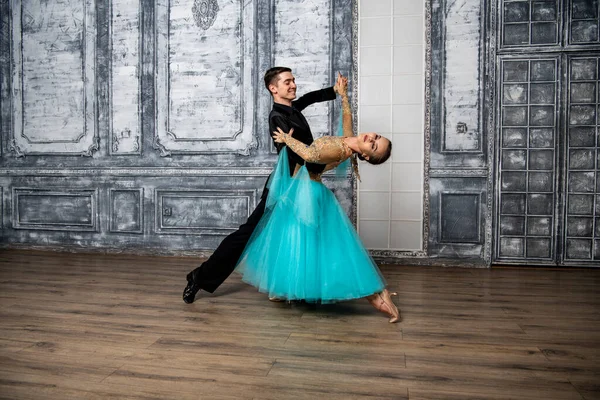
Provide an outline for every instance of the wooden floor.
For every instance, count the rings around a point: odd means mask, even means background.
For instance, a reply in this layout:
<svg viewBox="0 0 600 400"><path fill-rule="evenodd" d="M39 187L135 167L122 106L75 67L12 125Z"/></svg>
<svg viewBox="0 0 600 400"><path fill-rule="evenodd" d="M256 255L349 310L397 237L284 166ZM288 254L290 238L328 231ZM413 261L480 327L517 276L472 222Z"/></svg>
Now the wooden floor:
<svg viewBox="0 0 600 400"><path fill-rule="evenodd" d="M471 269L388 266L382 268L391 289L397 290L404 321L393 325L362 300L324 306L272 303L234 275L213 295L203 294L190 306L181 300L185 274L199 263L194 259L8 251L0 252L0 398L5 399L371 399L600 399L600 270L494 269Z"/></svg>

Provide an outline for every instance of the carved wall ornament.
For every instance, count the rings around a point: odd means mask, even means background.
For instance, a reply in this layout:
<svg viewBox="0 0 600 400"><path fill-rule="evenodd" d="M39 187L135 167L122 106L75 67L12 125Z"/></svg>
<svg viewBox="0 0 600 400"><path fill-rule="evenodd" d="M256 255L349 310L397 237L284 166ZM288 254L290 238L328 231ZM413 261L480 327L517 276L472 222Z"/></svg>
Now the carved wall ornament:
<svg viewBox="0 0 600 400"><path fill-rule="evenodd" d="M209 29L214 23L216 19L219 8L218 4L216 0L195 0L192 9L193 16L197 26L204 30Z"/></svg>
<svg viewBox="0 0 600 400"><path fill-rule="evenodd" d="M94 152L98 151L100 147L100 138L96 136L96 137L93 138L93 142L88 148L88 149L81 152L81 156L86 157L93 157Z"/></svg>
<svg viewBox="0 0 600 400"><path fill-rule="evenodd" d="M118 152L119 148L120 139L127 139L131 137L131 130L128 128L126 128L117 134L113 134L113 150L114 152Z"/></svg>
<svg viewBox="0 0 600 400"><path fill-rule="evenodd" d="M139 135L137 136L135 136L135 141L133 145L133 149L136 153L137 152L140 150L140 139Z"/></svg>
<svg viewBox="0 0 600 400"><path fill-rule="evenodd" d="M153 149L154 149L160 152L160 156L163 157L169 157L171 156L171 152L167 150L165 146L162 143L160 139L156 135L153 140Z"/></svg>
<svg viewBox="0 0 600 400"><path fill-rule="evenodd" d="M14 152L16 158L20 158L25 156L24 152L21 149L14 138L10 142L9 147L10 151Z"/></svg>

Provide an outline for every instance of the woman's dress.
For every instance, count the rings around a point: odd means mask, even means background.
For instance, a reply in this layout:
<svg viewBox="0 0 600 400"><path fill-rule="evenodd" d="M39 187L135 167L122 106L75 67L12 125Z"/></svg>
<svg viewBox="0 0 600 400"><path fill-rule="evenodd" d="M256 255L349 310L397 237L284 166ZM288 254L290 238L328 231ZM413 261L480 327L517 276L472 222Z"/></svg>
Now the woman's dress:
<svg viewBox="0 0 600 400"><path fill-rule="evenodd" d="M267 185L269 189L265 212L248 243L239 260L236 270L242 274L242 279L270 296L290 300L301 300L324 303L365 297L382 291L385 287L385 280L371 257L363 245L351 222L333 194L321 181L321 174L311 174L304 165L291 178L286 147L280 153L275 169ZM340 162L345 158L343 138L327 136L316 140L310 147L316 149L315 158L320 151L340 149Z"/></svg>

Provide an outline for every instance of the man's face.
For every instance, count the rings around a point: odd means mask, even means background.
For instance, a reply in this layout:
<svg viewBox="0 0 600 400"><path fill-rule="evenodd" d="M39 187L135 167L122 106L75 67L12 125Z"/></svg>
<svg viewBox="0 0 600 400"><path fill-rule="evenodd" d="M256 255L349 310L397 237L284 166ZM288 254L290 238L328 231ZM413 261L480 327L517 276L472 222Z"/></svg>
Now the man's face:
<svg viewBox="0 0 600 400"><path fill-rule="evenodd" d="M291 101L296 98L296 89L295 78L291 72L283 72L278 75L278 80L275 84L271 84L269 87L274 96L278 96L279 98Z"/></svg>

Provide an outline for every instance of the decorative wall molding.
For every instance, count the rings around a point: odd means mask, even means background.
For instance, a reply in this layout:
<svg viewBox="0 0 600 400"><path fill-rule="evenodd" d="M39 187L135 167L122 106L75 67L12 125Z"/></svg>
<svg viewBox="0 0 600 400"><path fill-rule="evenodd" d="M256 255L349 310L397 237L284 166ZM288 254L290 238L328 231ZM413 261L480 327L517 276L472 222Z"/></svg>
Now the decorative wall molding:
<svg viewBox="0 0 600 400"><path fill-rule="evenodd" d="M249 155L251 149L258 148L254 132L255 88L253 84L253 66L258 56L257 29L256 25L258 1L231 2L227 8L221 8L212 26L199 30L195 24L186 23L181 13L191 12L193 2L170 3L166 0L156 0L155 5L156 54L155 61L156 131L153 146L163 158L175 154L229 153ZM202 97L196 98L188 91L192 86L195 94L201 93ZM211 47L199 46L204 41L211 41ZM190 9L185 12L181 7ZM174 42L174 37L181 41Z"/></svg>
<svg viewBox="0 0 600 400"><path fill-rule="evenodd" d="M188 177L201 176L213 176L218 177L223 176L264 177L270 175L273 169L271 168L245 168L243 167L234 169L216 168L159 168L131 167L129 168L0 168L0 176L54 176L58 177L67 176L96 176L159 177L163 176L174 177L184 176ZM329 177L330 173L325 175ZM333 174L332 178L336 178Z"/></svg>
<svg viewBox="0 0 600 400"><path fill-rule="evenodd" d="M450 177L488 177L488 169L430 169L429 176L433 178Z"/></svg>
<svg viewBox="0 0 600 400"><path fill-rule="evenodd" d="M4 187L0 187L0 232L4 233L3 232L5 228L4 225L4 210L5 212L4 205L5 204L4 197Z"/></svg>
<svg viewBox="0 0 600 400"><path fill-rule="evenodd" d="M144 226L144 209L143 205L144 201L144 188L128 189L123 189L109 188L109 232L120 233L133 233L142 234Z"/></svg>
<svg viewBox="0 0 600 400"><path fill-rule="evenodd" d="M92 189L55 188L51 190L32 188L26 188L12 187L12 209L13 229L46 230L75 231L98 232L98 189Z"/></svg>
<svg viewBox="0 0 600 400"><path fill-rule="evenodd" d="M62 3L63 7L39 8L24 9L21 1L11 2L12 42L12 130L9 148L17 158L26 155L78 155L90 157L98 150L99 140L96 113L96 86L95 67L96 45L96 5L94 0L85 0L79 4ZM35 62L43 63L58 56L62 56L60 68L36 69ZM29 88L29 78L35 79L36 88ZM35 58L28 57L29 51L34 52ZM78 79L72 80L77 74L81 74ZM41 48L46 49L46 53L39 52ZM33 42L37 47L29 49ZM79 47L71 48L76 43ZM62 89L57 91L57 84Z"/></svg>
<svg viewBox="0 0 600 400"><path fill-rule="evenodd" d="M427 256L429 252L430 228L430 182L431 160L431 149L432 145L431 141L432 111L431 107L432 91L432 70L433 66L432 61L432 32L433 28L432 15L432 0L425 0L425 69L424 73L425 77L424 100L424 144L423 149L424 153L423 164L423 228L422 256Z"/></svg>
<svg viewBox="0 0 600 400"><path fill-rule="evenodd" d="M354 82L354 88L351 95L352 109L352 117L354 122L353 127L357 131L358 123L358 111L359 79L358 63L359 41L359 31L358 22L359 24L358 4L360 0L352 0L352 34L351 38L352 42L352 46L351 50L352 54L352 60L351 81ZM354 174L351 174L350 181L351 179L352 202L350 218L356 229L358 224L358 182Z"/></svg>
<svg viewBox="0 0 600 400"><path fill-rule="evenodd" d="M484 39L487 44L486 48L484 63L483 111L482 116L483 128L483 132L496 132L496 114L495 110L496 88L496 68L497 36L496 31L497 23L496 0L491 0L490 4L485 15L485 34ZM493 213L495 196L494 189L496 169L495 167L496 139L488 138L487 143L488 147L487 156L487 189L484 240L484 259L487 265L491 265L494 251L494 228L495 218Z"/></svg>
<svg viewBox="0 0 600 400"><path fill-rule="evenodd" d="M456 244L471 243L482 244L481 208L483 192L451 192L445 191L439 193L439 210L438 235L440 243L452 243ZM462 199L470 198L471 202L467 202L451 204L448 209L444 203L451 201L451 198ZM466 209L457 211L462 205ZM449 227L448 220L453 217L453 218ZM458 237L453 235L458 231ZM473 232L468 232L470 228ZM473 215L469 215L472 211ZM472 217L470 222L469 217Z"/></svg>
<svg viewBox="0 0 600 400"><path fill-rule="evenodd" d="M25 156L25 154L21 149L17 143L18 142L14 139L11 139L9 145L9 151L13 152L16 158L20 158Z"/></svg>
<svg viewBox="0 0 600 400"><path fill-rule="evenodd" d="M423 251L413 251L391 250L369 250L369 253L374 257L379 259L383 259L388 261L396 259L426 258L427 254Z"/></svg>
<svg viewBox="0 0 600 400"><path fill-rule="evenodd" d="M496 88L496 61L497 37L496 33L497 17L495 0L491 0L490 4L484 14L485 22L484 36L483 40L487 43L485 50L482 54L484 59L483 68L484 83L482 88L483 92L482 117L482 132L495 132L496 126L495 98ZM484 235L483 258L487 265L491 265L494 251L494 214L493 216L495 194L494 194L496 146L496 140L488 137L487 144L487 183L486 188L487 192L485 213L484 230Z"/></svg>
<svg viewBox="0 0 600 400"><path fill-rule="evenodd" d="M156 224L155 229L157 233L166 234L187 235L191 234L202 235L223 235L235 231L241 224L245 222L256 205L257 190L213 190L209 189L195 190L179 190L155 189L155 218Z"/></svg>
<svg viewBox="0 0 600 400"><path fill-rule="evenodd" d="M481 98L482 84L481 73L483 64L481 59L482 37L483 26L481 16L486 7L472 7L472 0L458 0L450 2L441 2L444 12L444 53L442 87L444 100L442 105L443 123L443 132L441 153L482 153L484 139L481 129ZM446 48L450 43L452 48Z"/></svg>
<svg viewBox="0 0 600 400"><path fill-rule="evenodd" d="M208 258L213 252L212 250L206 250L198 249L194 250L184 249L170 249L166 247L154 246L119 247L113 244L108 246L96 247L89 246L84 249L85 253L100 254L112 254L141 255L145 256L152 255L186 257L194 257L200 260ZM18 249L40 251L51 251L60 252L81 253L83 248L79 245L63 244L54 244L50 246L20 243L0 243L0 249Z"/></svg>
<svg viewBox="0 0 600 400"><path fill-rule="evenodd" d="M109 154L114 155L140 155L142 150L141 145L142 130L141 125L141 72L142 34L141 25L142 9L139 1L112 0L108 2L109 14L108 22L109 28L109 99L108 104L110 116L109 121Z"/></svg>
<svg viewBox="0 0 600 400"><path fill-rule="evenodd" d="M488 164L487 146L488 132L483 130L484 89L486 80L484 54L487 47L486 40L485 18L488 8L484 0L462 0L455 2L446 2L439 0L427 0L433 33L429 43L431 55L430 78L431 98L430 102L431 134L430 160L432 168L486 168Z"/></svg>

